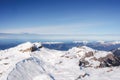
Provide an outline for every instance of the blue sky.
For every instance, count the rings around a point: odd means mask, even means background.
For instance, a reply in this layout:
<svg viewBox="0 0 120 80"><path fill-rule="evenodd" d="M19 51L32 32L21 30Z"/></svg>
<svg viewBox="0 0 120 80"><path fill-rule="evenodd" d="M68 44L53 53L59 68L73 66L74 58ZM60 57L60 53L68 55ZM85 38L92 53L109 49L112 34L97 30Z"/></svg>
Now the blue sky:
<svg viewBox="0 0 120 80"><path fill-rule="evenodd" d="M108 39L120 39L119 37L120 31L120 0L0 0L0 33L15 33L13 34L20 33L42 34L46 34L48 35L53 34L57 36L59 34L64 35L64 37L59 36L62 38L65 38L65 35L70 36L70 39L75 37L75 39L94 39L104 39L107 37L103 37L106 35L107 36L111 34L111 37L108 37ZM93 36L94 33L94 37L91 37L93 38L87 36L86 38L79 37L78 35L86 35ZM104 36L98 38L98 36L96 38L96 35L104 35ZM112 35L117 35L117 37L116 38ZM51 39L54 39L58 37L55 37Z"/></svg>

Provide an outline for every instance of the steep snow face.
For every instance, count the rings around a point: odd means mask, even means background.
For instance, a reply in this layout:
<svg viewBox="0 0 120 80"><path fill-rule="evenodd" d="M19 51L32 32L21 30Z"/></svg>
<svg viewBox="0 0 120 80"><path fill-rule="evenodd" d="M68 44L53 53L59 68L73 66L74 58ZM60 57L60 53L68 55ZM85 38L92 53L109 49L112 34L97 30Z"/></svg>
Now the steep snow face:
<svg viewBox="0 0 120 80"><path fill-rule="evenodd" d="M12 71L12 70L15 66L16 63L26 58L30 57L30 56L29 52L27 52L24 54L21 52L17 50L15 49L17 48L12 48L7 50L1 51L0 52L0 80L6 80L6 78L10 71Z"/></svg>
<svg viewBox="0 0 120 80"><path fill-rule="evenodd" d="M20 45L17 46L16 49L21 50L25 50L29 48L33 47L33 44L29 42L25 42L27 43L24 43Z"/></svg>
<svg viewBox="0 0 120 80"><path fill-rule="evenodd" d="M51 78L52 74L51 76L49 72L46 72L45 66L46 67L48 68L48 66L46 66L46 65L42 60L38 59L35 57L31 57L29 58L24 60L16 64L16 66L13 70L8 76L7 80L32 80L30 79L35 80L53 80L52 76Z"/></svg>
<svg viewBox="0 0 120 80"><path fill-rule="evenodd" d="M16 47L5 50L0 51L0 80L81 80L79 79L86 80L118 80L120 79L119 75L120 75L119 71L120 71L119 67L116 68L110 67L107 66L112 66L120 63L118 58L114 56L111 52L99 51L93 49L85 46L79 47L72 47L74 48L67 50L69 51L61 51L49 49L42 47L41 43L33 43L27 42ZM104 67L108 67L106 68L101 68L101 64ZM30 51L25 51L29 49L33 49ZM22 49L23 51L20 50ZM101 76L103 77L98 77Z"/></svg>
<svg viewBox="0 0 120 80"><path fill-rule="evenodd" d="M27 49L28 49L32 47L35 47L36 48L41 46L41 43L33 43L27 42L22 44L21 44L15 47L9 49L3 50L0 51L0 80L6 80L6 78L10 71L12 71L12 69L16 66L14 65L20 61L22 61L22 60L30 57L31 51L22 52ZM23 51L21 51L22 49Z"/></svg>

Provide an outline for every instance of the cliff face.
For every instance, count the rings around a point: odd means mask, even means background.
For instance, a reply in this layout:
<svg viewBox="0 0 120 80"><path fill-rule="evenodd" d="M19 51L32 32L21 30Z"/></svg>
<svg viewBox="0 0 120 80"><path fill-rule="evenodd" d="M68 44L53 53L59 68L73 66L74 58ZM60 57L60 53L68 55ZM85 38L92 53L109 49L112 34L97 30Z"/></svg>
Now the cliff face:
<svg viewBox="0 0 120 80"><path fill-rule="evenodd" d="M78 47L70 49L73 51L69 52L70 53L72 52L77 54L74 54L74 56L78 56L79 60L79 66L88 67L100 68L105 67L119 66L120 64L120 59L118 55L117 57L114 53L110 52L102 51L97 51L84 46L82 47Z"/></svg>
<svg viewBox="0 0 120 80"><path fill-rule="evenodd" d="M119 58L120 60L120 48L119 48L112 50L113 54Z"/></svg>
<svg viewBox="0 0 120 80"><path fill-rule="evenodd" d="M80 66L82 65L82 66L84 66L84 67L95 67L95 68L112 67L113 66L114 67L114 66L119 66L120 65L120 59L117 56L114 56L113 54L108 54L108 55L106 55L105 57L96 58L96 57L94 57L94 55L91 57L86 56L84 58L80 59L80 61L79 64L81 64ZM89 58L89 60L87 60ZM93 62L92 64L91 62ZM95 62L96 64L94 64ZM83 65L82 64L83 64Z"/></svg>

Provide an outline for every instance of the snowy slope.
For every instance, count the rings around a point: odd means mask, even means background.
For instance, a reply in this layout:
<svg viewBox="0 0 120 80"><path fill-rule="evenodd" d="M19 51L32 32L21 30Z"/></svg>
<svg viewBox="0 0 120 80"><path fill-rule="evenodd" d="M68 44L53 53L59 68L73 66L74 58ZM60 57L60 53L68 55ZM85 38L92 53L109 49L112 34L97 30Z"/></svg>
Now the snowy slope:
<svg viewBox="0 0 120 80"><path fill-rule="evenodd" d="M16 47L5 50L1 50L0 53L0 80L120 80L120 76L119 70L120 72L119 62L120 64L119 59L117 59L112 52L98 51L91 48L85 46L79 47L72 47L74 48L67 50L69 51L61 51L49 49L42 47L41 43L32 43L28 42L17 46ZM109 63L108 59L119 65L116 65L116 67L114 67L113 63ZM102 63L104 67L99 66L101 65ZM109 64L111 66L105 66ZM81 66L80 64L81 61Z"/></svg>

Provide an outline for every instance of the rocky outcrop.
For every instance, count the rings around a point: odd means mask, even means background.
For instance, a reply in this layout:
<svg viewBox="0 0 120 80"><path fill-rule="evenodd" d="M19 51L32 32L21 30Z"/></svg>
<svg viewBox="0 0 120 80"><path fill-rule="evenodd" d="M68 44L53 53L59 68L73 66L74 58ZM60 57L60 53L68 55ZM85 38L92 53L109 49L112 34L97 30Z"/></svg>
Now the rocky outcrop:
<svg viewBox="0 0 120 80"><path fill-rule="evenodd" d="M120 48L117 49L113 50L112 49L113 54L119 58L120 60Z"/></svg>
<svg viewBox="0 0 120 80"><path fill-rule="evenodd" d="M119 66L120 64L120 59L118 57L111 53L112 54L107 54L106 56L97 58L96 59L95 54L97 53L90 52L86 53L84 58L80 59L79 64L79 66L89 67L93 67L98 68L106 67ZM87 55L86 56L86 54L87 54ZM80 66L80 64L81 64L81 65Z"/></svg>
<svg viewBox="0 0 120 80"><path fill-rule="evenodd" d="M113 53L112 52L100 51L95 50L85 46L81 46L83 47L75 47L69 50L68 54L64 55L68 57L66 58L69 58L73 56L77 56L77 57L79 60L79 66L86 67L90 67L99 68L106 67L119 66L120 64L120 58Z"/></svg>
<svg viewBox="0 0 120 80"><path fill-rule="evenodd" d="M98 51L85 46L79 47L74 47L71 49L67 51L65 51L51 50L47 48L41 48L41 47L42 47L40 43L33 43L27 42L16 47L6 50L0 52L0 60L1 64L0 69L0 80L81 80L79 79L88 80L98 80L91 77L96 77L109 75L112 76L111 73L112 72L113 74L117 72L119 69L115 68L112 67L116 66L119 66L120 64L120 59L115 55L111 52L102 51ZM106 78L100 78L99 80L101 80L110 79L105 77ZM102 74L106 72L107 73L111 72L109 73L111 74ZM25 53L25 54L22 52L28 52L28 54ZM111 67L109 68L102 68L104 67ZM116 69L116 72L113 71ZM116 77L116 73L114 76ZM102 71L102 72L100 71L101 69ZM117 77L118 79L120 78L118 77ZM114 79L115 78L111 79L114 80ZM100 68L98 69L95 68ZM118 73L117 76L119 75ZM32 52L33 51L35 52ZM93 68L90 68L91 67ZM118 72L119 74L119 71Z"/></svg>
<svg viewBox="0 0 120 80"><path fill-rule="evenodd" d="M28 43L24 43L20 45L16 48L20 49L18 50L24 53L25 52L31 52L35 51L40 48L42 48L42 47L41 43L34 43L26 42Z"/></svg>

